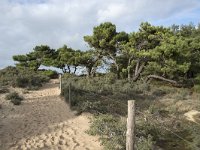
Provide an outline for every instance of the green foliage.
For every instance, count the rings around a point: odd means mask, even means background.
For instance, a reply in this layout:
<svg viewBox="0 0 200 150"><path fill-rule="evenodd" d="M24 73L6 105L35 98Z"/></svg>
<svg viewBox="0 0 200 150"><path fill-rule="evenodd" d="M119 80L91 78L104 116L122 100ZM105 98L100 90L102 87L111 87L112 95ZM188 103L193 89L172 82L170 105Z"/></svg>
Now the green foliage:
<svg viewBox="0 0 200 150"><path fill-rule="evenodd" d="M138 140L136 144L137 149L140 150L152 150L153 149L153 145L156 143L153 141L153 137L150 135L148 135L147 138L143 137L138 138Z"/></svg>
<svg viewBox="0 0 200 150"><path fill-rule="evenodd" d="M109 22L107 22L100 24L100 25L93 28L93 34L90 36L84 36L84 40L88 43L90 47L95 49L97 56L100 56L102 59L104 55L107 59L112 61L114 65L116 70L117 76L119 79L120 71L120 65L118 61L117 60L117 54L119 53L119 49L118 47L119 43L126 43L124 42L128 41L128 34L124 32L117 32L116 30L116 26L113 24Z"/></svg>
<svg viewBox="0 0 200 150"><path fill-rule="evenodd" d="M12 92L12 93L7 94L5 98L8 100L9 100L15 105L20 105L22 100L25 99L16 92Z"/></svg>
<svg viewBox="0 0 200 150"><path fill-rule="evenodd" d="M48 70L43 70L45 71L41 71L40 74L48 77L51 79L55 79L58 78L58 73L56 71Z"/></svg>
<svg viewBox="0 0 200 150"><path fill-rule="evenodd" d="M117 79L117 75L113 73L109 73L104 76L104 77L107 83L111 84L115 83L115 82Z"/></svg>
<svg viewBox="0 0 200 150"><path fill-rule="evenodd" d="M43 83L47 82L49 79L48 77L34 74L35 75L30 74L28 75L17 77L15 82L14 85L15 86L19 87L24 88L34 89L36 87L37 90L37 87L41 87Z"/></svg>
<svg viewBox="0 0 200 150"><path fill-rule="evenodd" d="M105 148L105 149L112 150L124 150L126 145L125 137L126 135L126 126L119 118L111 116L112 115L98 115L100 116L96 116L92 121L92 124L89 131L88 132L92 135L99 135L100 137L100 139Z"/></svg>
<svg viewBox="0 0 200 150"><path fill-rule="evenodd" d="M29 68L27 69L32 70L37 71L41 64L42 65L48 65L48 66L52 64L52 59L56 58L55 57L55 50L51 49L50 48L50 47L46 45L43 45L39 46L35 46L37 47L33 48L33 52L31 52L25 55L17 55L13 56L13 60L19 62L16 65L17 67L21 69L24 69Z"/></svg>
<svg viewBox="0 0 200 150"><path fill-rule="evenodd" d="M0 84L3 85L10 85L16 87L27 88L38 87L42 86L42 84L50 80L49 79L47 76L46 76L34 71L26 69L27 70L19 69L18 69L14 67L8 67L0 71Z"/></svg>
<svg viewBox="0 0 200 150"><path fill-rule="evenodd" d="M200 93L200 85L194 85L193 90L198 93Z"/></svg>
<svg viewBox="0 0 200 150"><path fill-rule="evenodd" d="M90 51L82 52L82 55L79 61L80 61L80 65L84 66L85 68L86 66L87 75L88 77L93 76L91 77L95 76L96 70L99 65L101 65L100 57L102 56L95 56L95 52L92 50L88 50Z"/></svg>
<svg viewBox="0 0 200 150"><path fill-rule="evenodd" d="M125 120L118 117L115 117L111 115L97 115L99 116L95 116L91 121L92 123L88 132L88 133L92 135L96 135L100 136L100 139L105 149L112 150L125 150L126 148L126 124ZM142 135L136 136L136 148L140 150L152 150L153 146L156 143L153 141L153 137L149 134L147 134L146 138L145 136L141 134ZM144 125L143 128L143 129L138 132L140 133L144 133L146 129Z"/></svg>
<svg viewBox="0 0 200 150"><path fill-rule="evenodd" d="M180 90L176 93L175 98L175 99L180 100L187 100L189 97L191 92L187 89L183 89L181 90Z"/></svg>
<svg viewBox="0 0 200 150"><path fill-rule="evenodd" d="M167 94L166 91L165 91L161 89L158 89L152 92L154 93L151 93L155 96L163 96Z"/></svg>

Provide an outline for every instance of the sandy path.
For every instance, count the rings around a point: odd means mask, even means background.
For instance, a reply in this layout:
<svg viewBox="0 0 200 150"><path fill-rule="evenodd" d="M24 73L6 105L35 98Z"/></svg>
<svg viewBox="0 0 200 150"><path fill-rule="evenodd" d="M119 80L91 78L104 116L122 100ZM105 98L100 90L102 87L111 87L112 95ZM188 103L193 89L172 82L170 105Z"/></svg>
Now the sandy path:
<svg viewBox="0 0 200 150"><path fill-rule="evenodd" d="M21 106L14 106L10 103L4 99L5 95L0 95L0 103L2 103L2 107L0 110L0 149L3 150L29 150L39 149L54 150L101 150L102 148L99 143L97 137L90 136L84 132L89 128L89 122L88 115L75 116L69 109L65 102L59 98L59 93L58 84L52 82L45 85L41 90L37 91L32 91L24 95L25 99ZM12 89L17 91L22 93L22 90L18 89Z"/></svg>

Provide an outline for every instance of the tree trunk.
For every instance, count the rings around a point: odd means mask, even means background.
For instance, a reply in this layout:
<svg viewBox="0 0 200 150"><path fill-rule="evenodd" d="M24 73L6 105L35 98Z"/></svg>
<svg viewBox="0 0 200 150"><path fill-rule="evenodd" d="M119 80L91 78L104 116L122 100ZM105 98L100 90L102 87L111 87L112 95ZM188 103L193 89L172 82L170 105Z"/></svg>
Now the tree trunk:
<svg viewBox="0 0 200 150"><path fill-rule="evenodd" d="M62 69L63 73L66 73L66 69L63 67Z"/></svg>
<svg viewBox="0 0 200 150"><path fill-rule="evenodd" d="M115 67L116 65L117 75L117 79L121 78L120 77L120 74L119 69L120 71L119 65L117 63L116 58L112 55L111 54L109 55L111 59L113 59Z"/></svg>
<svg viewBox="0 0 200 150"><path fill-rule="evenodd" d="M128 62L127 73L128 71L128 79L130 82L131 76L131 69L130 65L131 63L131 59L129 59Z"/></svg>
<svg viewBox="0 0 200 150"><path fill-rule="evenodd" d="M130 68L129 66L127 72L128 70L128 79L130 82L131 77L131 73Z"/></svg>
<svg viewBox="0 0 200 150"><path fill-rule="evenodd" d="M86 68L87 72L87 76L88 78L91 77L92 68L88 67Z"/></svg>
<svg viewBox="0 0 200 150"><path fill-rule="evenodd" d="M174 85L178 85L178 83L176 81L162 77L163 76L153 75L148 75L146 79L146 81L147 83L149 79L154 78L152 79L157 79L165 81L170 83Z"/></svg>
<svg viewBox="0 0 200 150"><path fill-rule="evenodd" d="M138 59L136 64L135 71L135 76L137 76L138 71L140 63L140 61Z"/></svg>
<svg viewBox="0 0 200 150"><path fill-rule="evenodd" d="M98 67L93 67L93 69L91 71L91 76L94 77L95 77L96 72L97 68Z"/></svg>
<svg viewBox="0 0 200 150"><path fill-rule="evenodd" d="M68 73L71 73L71 70L69 65L67 66L68 70Z"/></svg>
<svg viewBox="0 0 200 150"><path fill-rule="evenodd" d="M116 65L117 75L117 79L121 78L120 77L119 66L118 64L114 64Z"/></svg>
<svg viewBox="0 0 200 150"><path fill-rule="evenodd" d="M74 75L76 73L77 67L76 65L74 69Z"/></svg>
<svg viewBox="0 0 200 150"><path fill-rule="evenodd" d="M134 82L138 80L138 79L146 64L147 63L143 63L139 68L137 71L138 72L134 74L133 80ZM136 66L137 66L137 65L136 64Z"/></svg>

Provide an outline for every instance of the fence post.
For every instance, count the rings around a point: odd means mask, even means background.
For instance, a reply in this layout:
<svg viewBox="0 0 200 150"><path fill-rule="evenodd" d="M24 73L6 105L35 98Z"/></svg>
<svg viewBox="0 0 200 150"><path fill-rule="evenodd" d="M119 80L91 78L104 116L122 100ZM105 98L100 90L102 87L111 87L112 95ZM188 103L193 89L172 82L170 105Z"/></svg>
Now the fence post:
<svg viewBox="0 0 200 150"><path fill-rule="evenodd" d="M62 76L63 75L59 74L59 81L60 85L59 83L60 95L62 92Z"/></svg>
<svg viewBox="0 0 200 150"><path fill-rule="evenodd" d="M71 83L69 83L69 106L71 109Z"/></svg>
<svg viewBox="0 0 200 150"><path fill-rule="evenodd" d="M135 138L135 100L129 100L128 103L128 111L127 126L126 141L126 150L134 150Z"/></svg>

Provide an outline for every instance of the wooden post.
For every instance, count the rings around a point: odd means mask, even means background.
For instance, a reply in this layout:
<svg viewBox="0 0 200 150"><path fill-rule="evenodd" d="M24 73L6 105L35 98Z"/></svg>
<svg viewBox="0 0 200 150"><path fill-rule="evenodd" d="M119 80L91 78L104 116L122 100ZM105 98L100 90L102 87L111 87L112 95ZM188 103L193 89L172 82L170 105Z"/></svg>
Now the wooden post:
<svg viewBox="0 0 200 150"><path fill-rule="evenodd" d="M134 150L135 138L135 101L133 100L129 100L128 103L128 111L127 126L126 141L126 150Z"/></svg>
<svg viewBox="0 0 200 150"><path fill-rule="evenodd" d="M69 106L71 109L71 83L69 83Z"/></svg>
<svg viewBox="0 0 200 150"><path fill-rule="evenodd" d="M62 87L62 76L63 75L59 74L59 81L60 85L59 83L59 89L63 88Z"/></svg>
<svg viewBox="0 0 200 150"><path fill-rule="evenodd" d="M60 84L59 83L60 95L62 92L62 75L60 73L59 78L59 82Z"/></svg>

